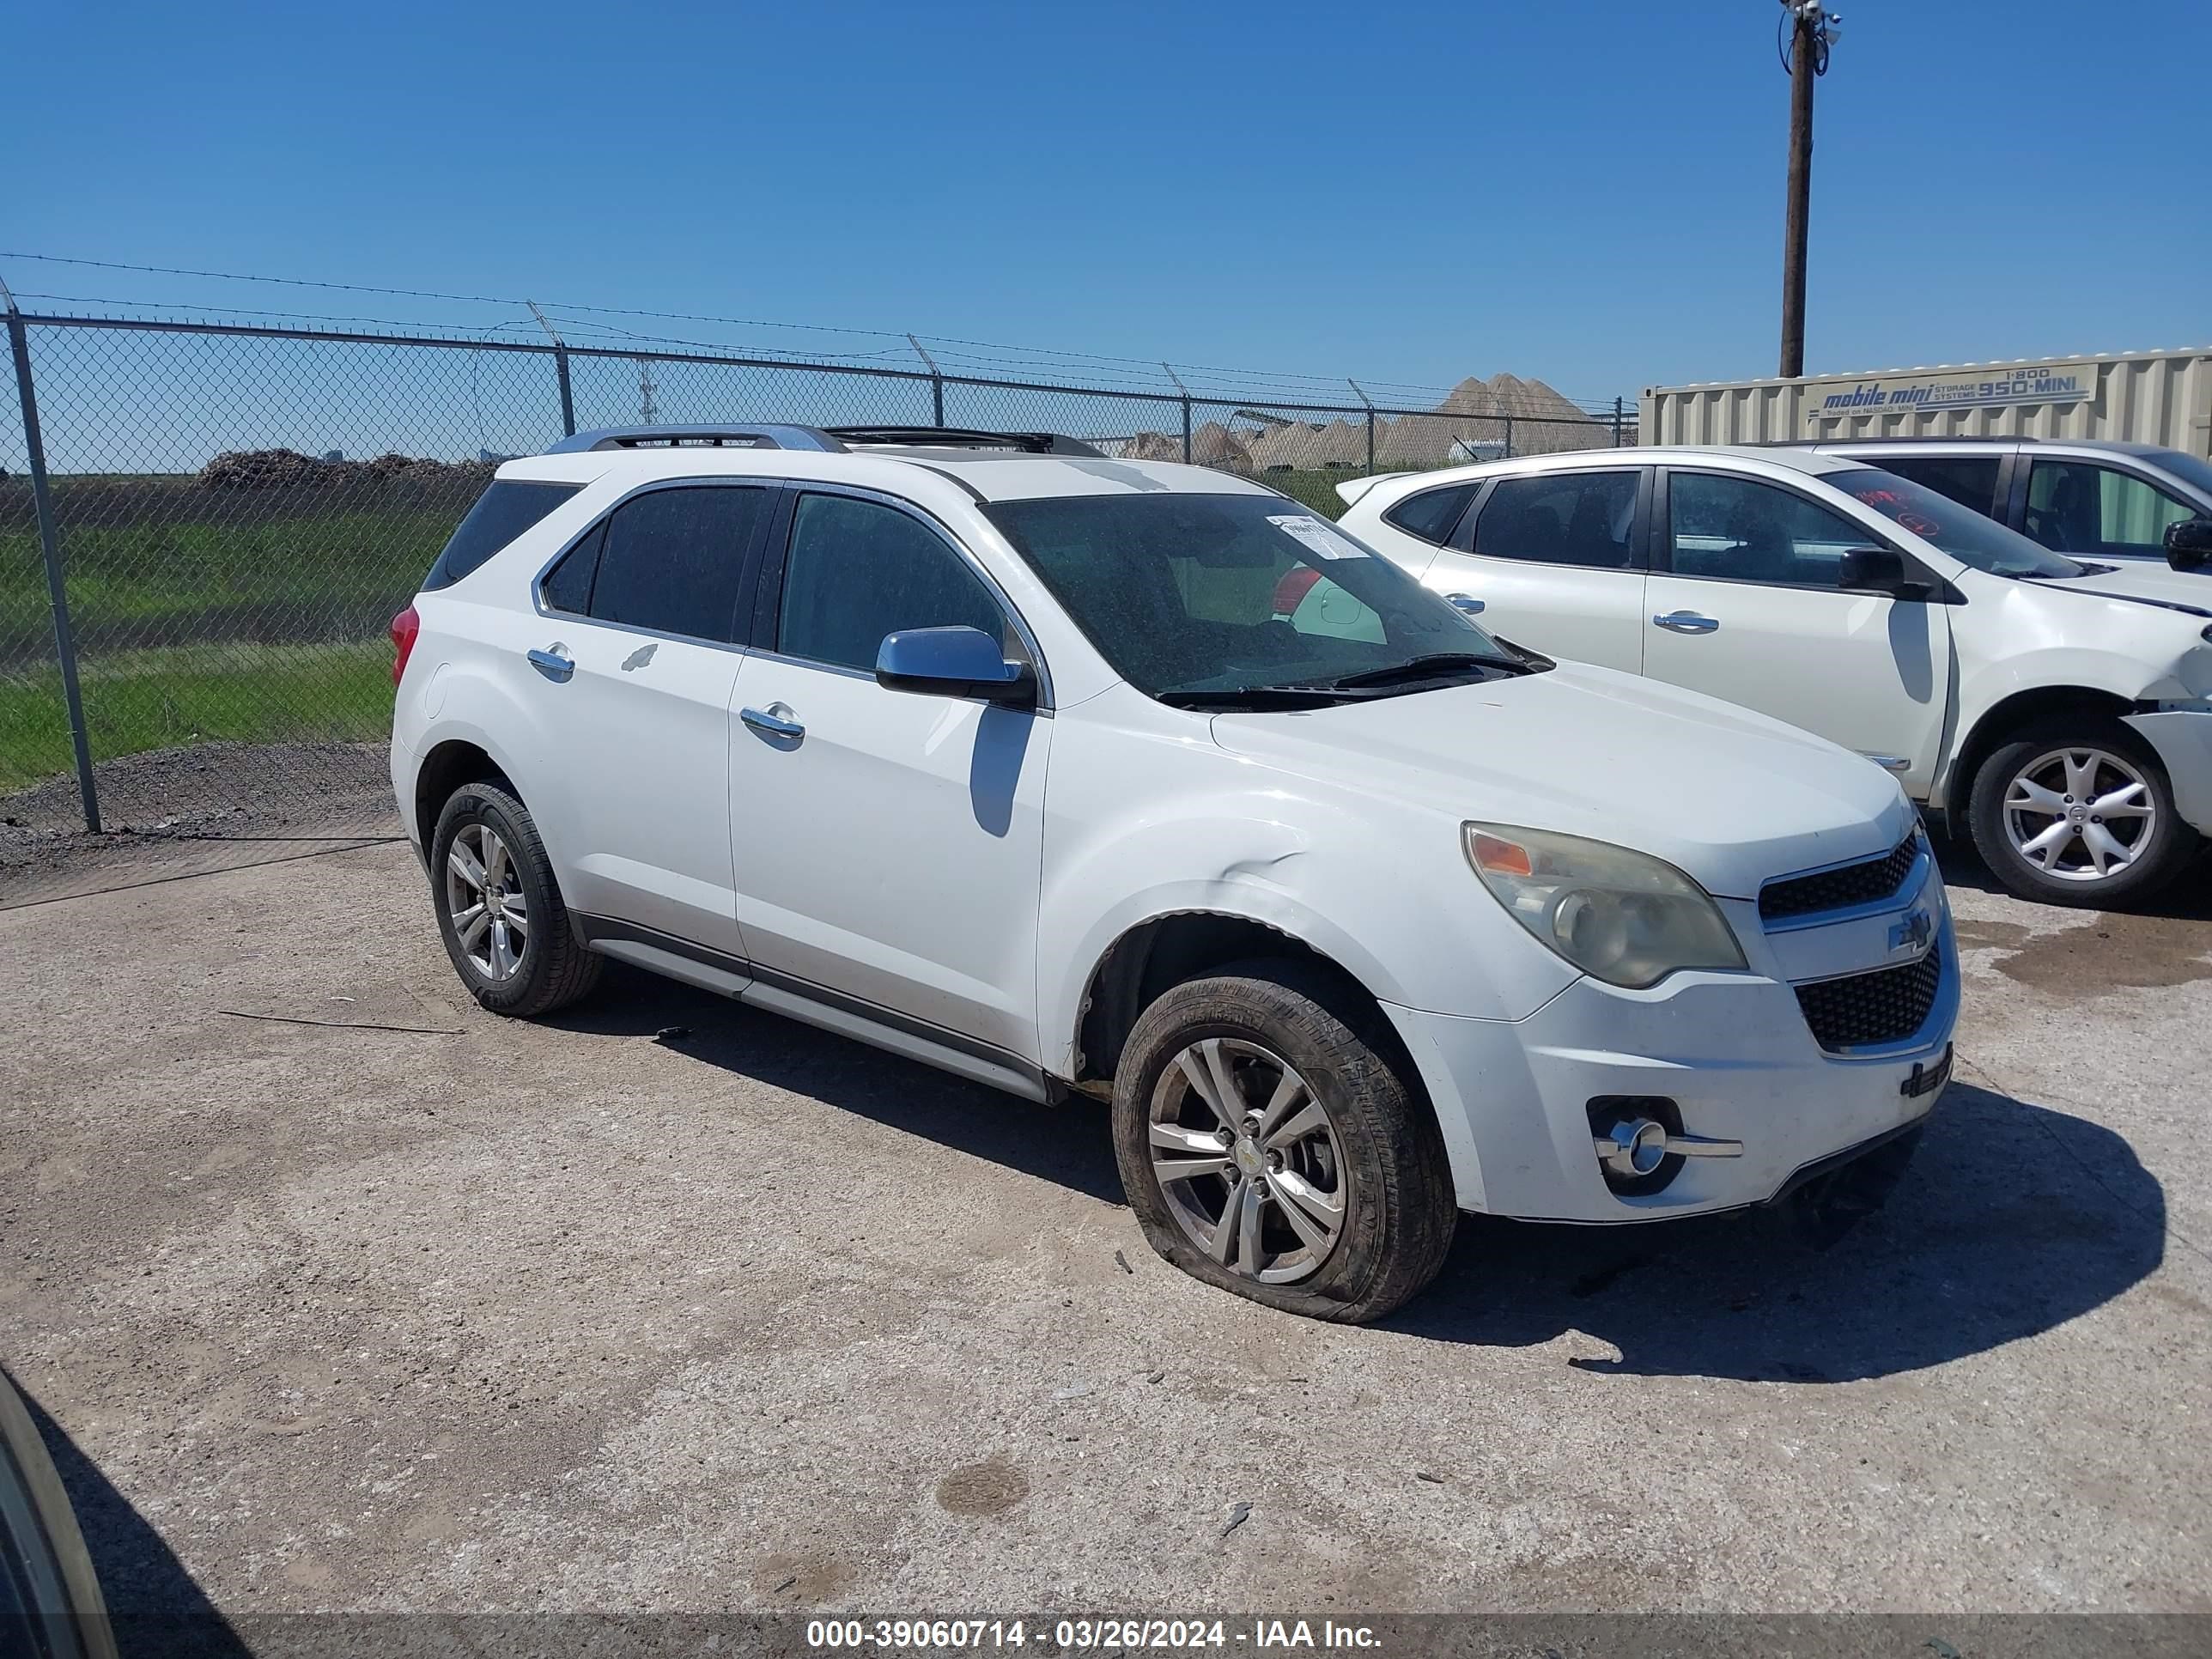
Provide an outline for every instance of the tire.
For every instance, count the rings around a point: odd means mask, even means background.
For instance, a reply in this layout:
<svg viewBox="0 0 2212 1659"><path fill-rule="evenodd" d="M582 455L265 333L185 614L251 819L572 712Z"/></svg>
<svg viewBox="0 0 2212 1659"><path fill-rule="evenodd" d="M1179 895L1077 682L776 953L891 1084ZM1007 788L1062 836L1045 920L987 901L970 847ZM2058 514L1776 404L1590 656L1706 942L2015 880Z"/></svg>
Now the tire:
<svg viewBox="0 0 2212 1659"><path fill-rule="evenodd" d="M491 782L465 784L444 804L432 836L429 872L440 932L457 974L482 1007L506 1017L532 1018L556 1011L584 997L598 984L604 959L586 948L574 933L535 823L520 801ZM490 917L478 916L457 927L455 909L485 887L460 872L471 860L500 894Z"/></svg>
<svg viewBox="0 0 2212 1659"><path fill-rule="evenodd" d="M1380 1013L1331 976L1295 962L1243 962L1167 990L1136 1021L1116 1071L1113 1113L1116 1158L1131 1206L1155 1252L1204 1282L1285 1311L1331 1322L1364 1322L1390 1313L1427 1285L1441 1268L1453 1239L1457 1213L1443 1139L1425 1099L1399 1067L1397 1044ZM1272 1103L1286 1066L1305 1092L1290 1096L1270 1127L1277 1135L1313 1119L1303 1100L1320 1108L1320 1127L1280 1141L1272 1159L1257 1136L1224 1145L1218 1115L1179 1062L1187 1053L1219 1092L1206 1054L1219 1057L1246 1123ZM1219 1164L1220 1172L1165 1177L1153 1160L1155 1121L1178 1140L1160 1153L1188 1168ZM1249 1259L1239 1191L1258 1191L1256 1244ZM1235 1216L1234 1229L1205 1224L1215 1212ZM1332 1233L1325 1215L1332 1198L1340 1214Z"/></svg>
<svg viewBox="0 0 2212 1659"><path fill-rule="evenodd" d="M2021 728L1986 757L1975 775L1968 809L1972 840L1991 872L2011 893L2035 902L2079 907L2109 907L2143 898L2172 883L2198 850L2200 838L2178 816L2166 773L2151 747L2116 719L2084 714L2050 718ZM2050 833L2065 837L2033 856L2023 847ZM2104 801L2124 809L2109 819L2091 809ZM2111 850L2115 844L2126 851L2124 864ZM2036 805L2050 805L2051 814L2035 811ZM2096 873L2101 860L2110 873Z"/></svg>

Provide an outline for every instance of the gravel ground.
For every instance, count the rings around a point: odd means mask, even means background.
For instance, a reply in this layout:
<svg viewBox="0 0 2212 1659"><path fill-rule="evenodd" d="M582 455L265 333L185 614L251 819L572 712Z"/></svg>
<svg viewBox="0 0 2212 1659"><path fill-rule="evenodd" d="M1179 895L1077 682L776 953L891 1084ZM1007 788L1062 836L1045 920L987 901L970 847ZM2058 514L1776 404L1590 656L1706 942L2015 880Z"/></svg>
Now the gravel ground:
<svg viewBox="0 0 2212 1659"><path fill-rule="evenodd" d="M87 834L75 775L58 777L0 797L0 908L143 882L261 863L325 848L333 842L355 843L399 835L384 744L207 744L148 752L100 763L94 769L104 833Z"/></svg>
<svg viewBox="0 0 2212 1659"><path fill-rule="evenodd" d="M617 972L595 1003L547 1025L499 1023L465 1003L437 944L410 852L387 845L0 913L0 1352L46 1415L118 1610L522 1609L1170 1610L1174 1608L2212 1611L2212 1390L2203 1362L2212 1279L2212 1133L2204 1113L2212 938L2202 877L2183 915L2110 916L2039 909L1956 886L1970 975L1960 1074L1889 1211L1824 1255L1760 1217L1617 1231L1468 1221L1440 1285L1383 1328L1319 1327L1205 1290L1153 1258L1121 1203L1100 1108L1038 1109L683 988Z"/></svg>

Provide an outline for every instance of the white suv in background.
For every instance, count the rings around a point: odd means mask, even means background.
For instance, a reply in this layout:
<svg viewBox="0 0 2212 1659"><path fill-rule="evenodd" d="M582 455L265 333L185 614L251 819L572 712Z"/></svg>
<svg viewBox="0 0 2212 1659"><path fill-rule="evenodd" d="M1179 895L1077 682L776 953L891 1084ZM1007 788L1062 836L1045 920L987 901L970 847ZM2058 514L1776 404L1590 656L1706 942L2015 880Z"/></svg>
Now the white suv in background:
<svg viewBox="0 0 2212 1659"><path fill-rule="evenodd" d="M1916 799L1967 827L1996 878L2023 897L2099 906L2146 896L2179 876L2212 829L2212 583L2162 568L2081 562L2047 550L1929 489L1855 459L1796 447L1590 452L1343 483L1344 526L1516 644L1709 694L1789 721L1879 761Z"/></svg>
<svg viewBox="0 0 2212 1659"><path fill-rule="evenodd" d="M1127 1197L1154 1249L1204 1279L1286 1310L1347 1321L1388 1312L1438 1270L1459 1209L1597 1223L1645 1221L1796 1198L1818 1215L1855 1214L1887 1189L1948 1074L1960 976L1945 896L1911 805L1880 768L1778 722L1696 696L1509 648L1327 520L1256 484L1192 466L1112 460L1070 441L938 431L769 429L590 433L501 469L399 620L392 779L455 971L486 1009L531 1016L573 1001L612 956L1040 1101L1081 1091L1108 1100Z"/></svg>

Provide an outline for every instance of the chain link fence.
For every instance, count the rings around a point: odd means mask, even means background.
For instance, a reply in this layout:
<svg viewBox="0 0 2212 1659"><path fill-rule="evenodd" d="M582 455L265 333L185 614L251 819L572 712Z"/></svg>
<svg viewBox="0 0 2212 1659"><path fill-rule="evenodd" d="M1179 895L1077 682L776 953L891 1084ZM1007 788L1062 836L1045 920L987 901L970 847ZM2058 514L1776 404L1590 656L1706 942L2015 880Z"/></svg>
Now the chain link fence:
<svg viewBox="0 0 2212 1659"><path fill-rule="evenodd" d="M11 313L0 426L0 905L83 888L119 847L137 857L151 843L232 863L396 833L383 751L391 714L389 624L502 458L539 452L568 431L639 422L890 423L1067 433L1120 457L1191 460L1260 479L1333 516L1344 478L1542 451L1633 443L1633 414L1571 419L1515 415L1242 398L1173 383L1171 392L1064 385L914 368L824 365L696 351Z"/></svg>

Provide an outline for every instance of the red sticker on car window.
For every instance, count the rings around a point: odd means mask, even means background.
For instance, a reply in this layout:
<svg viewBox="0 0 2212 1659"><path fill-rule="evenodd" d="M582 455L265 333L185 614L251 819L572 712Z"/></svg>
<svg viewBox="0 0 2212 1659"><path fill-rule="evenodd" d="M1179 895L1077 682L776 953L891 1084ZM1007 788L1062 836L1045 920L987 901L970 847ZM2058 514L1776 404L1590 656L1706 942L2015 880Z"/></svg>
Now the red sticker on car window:
<svg viewBox="0 0 2212 1659"><path fill-rule="evenodd" d="M1903 510L1895 515L1895 521L1911 533L1925 538L1932 538L1939 533L1941 526L1934 520L1923 514Z"/></svg>

